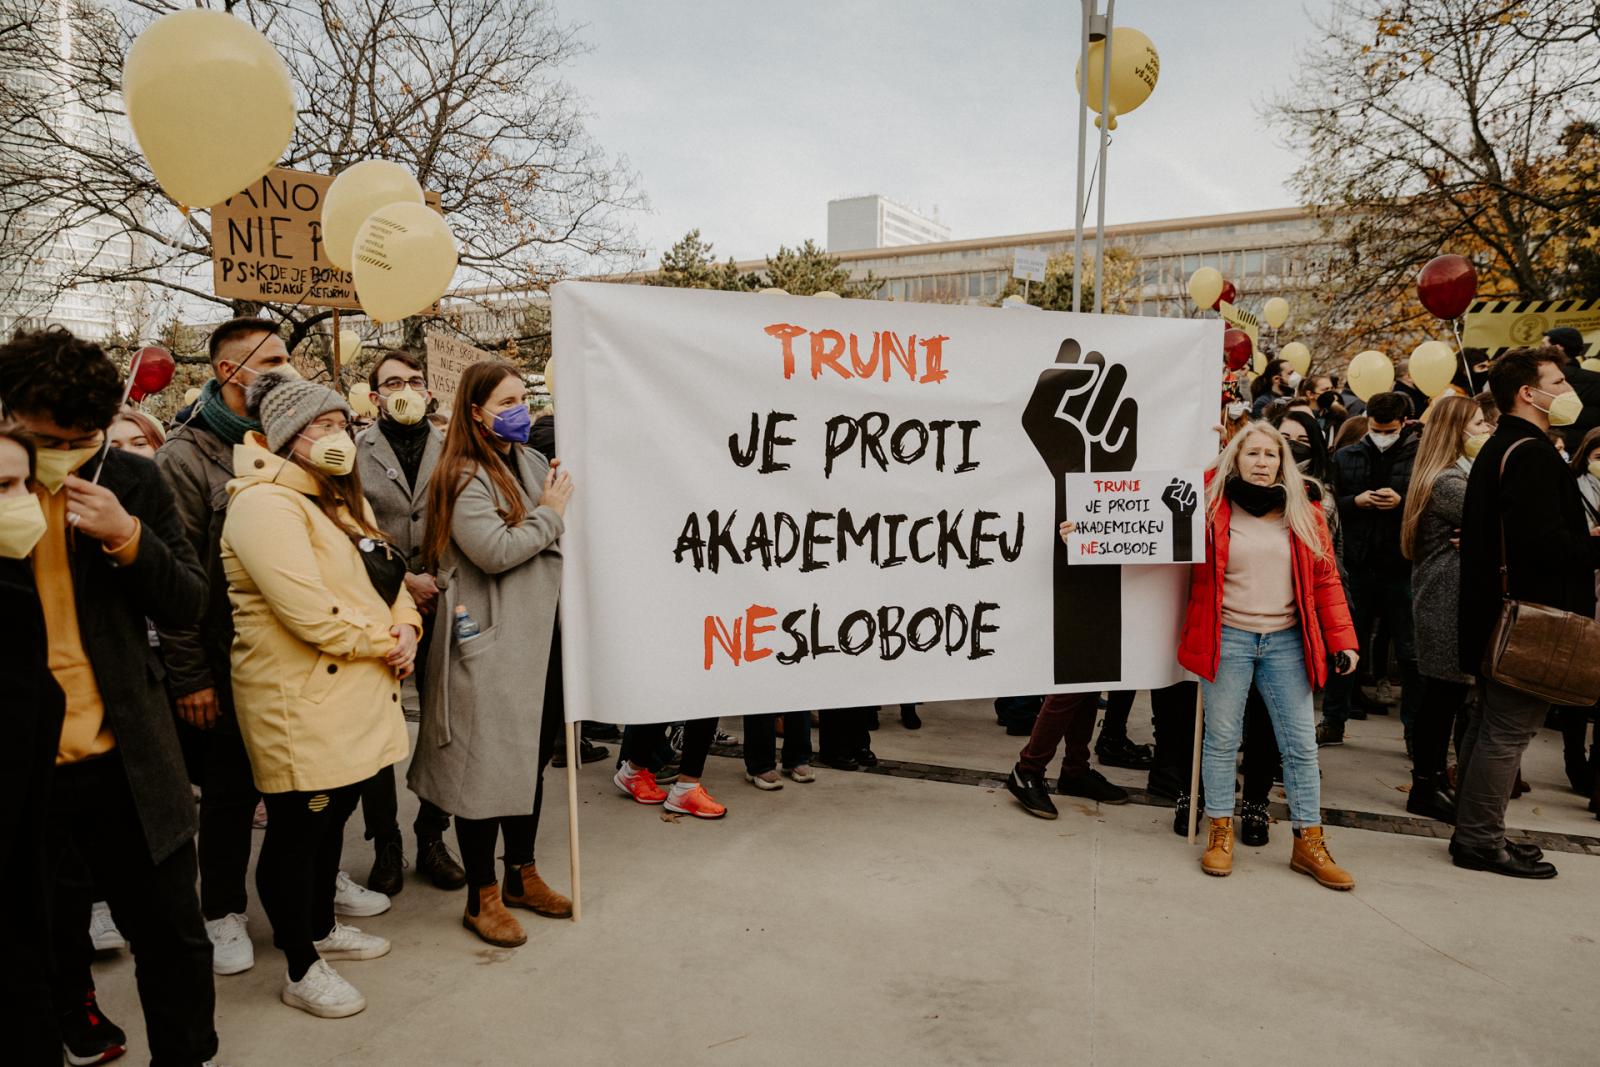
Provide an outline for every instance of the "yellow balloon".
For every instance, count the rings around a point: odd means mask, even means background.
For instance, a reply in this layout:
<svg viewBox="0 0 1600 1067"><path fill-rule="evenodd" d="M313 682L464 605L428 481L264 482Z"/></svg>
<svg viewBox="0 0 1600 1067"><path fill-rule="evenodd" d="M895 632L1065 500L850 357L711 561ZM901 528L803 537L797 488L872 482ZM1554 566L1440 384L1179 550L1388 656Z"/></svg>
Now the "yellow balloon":
<svg viewBox="0 0 1600 1067"><path fill-rule="evenodd" d="M267 38L243 21L222 11L194 9L177 11L157 19L134 39L123 66L122 95L128 120L153 173L167 195L183 207L212 207L239 192L264 175L279 159L290 140L297 114L289 70Z"/></svg>
<svg viewBox="0 0 1600 1067"><path fill-rule="evenodd" d="M428 308L443 295L449 286L458 261L454 235L439 214L421 203L400 202L378 209L363 222L356 239L353 275L358 297L367 315L378 322L395 322Z"/></svg>
<svg viewBox="0 0 1600 1067"><path fill-rule="evenodd" d="M1217 301L1223 292L1224 280L1220 272L1213 267L1201 267L1192 274L1188 283L1188 290L1191 297L1202 310L1210 309Z"/></svg>
<svg viewBox="0 0 1600 1067"><path fill-rule="evenodd" d="M1278 352L1278 358L1288 361L1293 369L1301 375L1309 374L1311 355L1310 351L1306 345L1296 341L1284 345Z"/></svg>
<svg viewBox="0 0 1600 1067"><path fill-rule="evenodd" d="M402 165L384 160L368 160L353 165L340 172L329 188L323 202L321 219L324 254L334 266L347 270L352 268L356 236L362 224L373 212L390 204L402 202L421 204L425 203L422 187Z"/></svg>
<svg viewBox="0 0 1600 1067"><path fill-rule="evenodd" d="M1276 329L1282 327L1289 317L1290 306L1287 300L1281 297L1273 297L1266 301L1263 307L1262 319L1269 328Z"/></svg>
<svg viewBox="0 0 1600 1067"><path fill-rule="evenodd" d="M1259 349L1255 349L1251 366L1251 378L1264 372L1267 368L1267 357L1265 352Z"/></svg>
<svg viewBox="0 0 1600 1067"><path fill-rule="evenodd" d="M194 404L201 397L201 389L198 387L191 387L184 392L182 404L186 407Z"/></svg>
<svg viewBox="0 0 1600 1067"><path fill-rule="evenodd" d="M347 329L341 329L338 334L338 340L339 356L342 361L352 361L358 358L361 352L362 344L362 339L356 331Z"/></svg>
<svg viewBox="0 0 1600 1067"><path fill-rule="evenodd" d="M1347 372L1348 384L1357 397L1365 403L1372 395L1392 389L1395 379L1393 364L1383 352L1375 350L1365 350L1351 359Z"/></svg>
<svg viewBox="0 0 1600 1067"><path fill-rule="evenodd" d="M1445 393L1449 388L1457 370L1457 357L1454 349L1441 341L1429 340L1421 343L1413 350L1409 358L1409 372L1414 383L1430 398L1435 398Z"/></svg>
<svg viewBox="0 0 1600 1067"><path fill-rule="evenodd" d="M1115 27L1111 36L1111 56L1109 126L1116 129L1116 118L1136 109L1149 97L1158 79L1160 66L1159 57L1150 39L1142 32L1129 27ZM1088 79L1085 84L1081 62L1075 83L1083 88L1088 105L1094 111L1101 112L1105 63L1105 40L1090 43L1087 57Z"/></svg>
<svg viewBox="0 0 1600 1067"><path fill-rule="evenodd" d="M827 298L841 298L837 292L827 290L823 290L810 294L814 297Z"/></svg>
<svg viewBox="0 0 1600 1067"><path fill-rule="evenodd" d="M369 385L364 382L358 382L351 386L347 394L347 399L352 409L357 416L364 418L376 418L379 413L378 409L371 399L371 393Z"/></svg>
<svg viewBox="0 0 1600 1067"><path fill-rule="evenodd" d="M555 357L552 356L547 362L544 374L545 386L553 401L556 399L556 381L555 377L556 365Z"/></svg>

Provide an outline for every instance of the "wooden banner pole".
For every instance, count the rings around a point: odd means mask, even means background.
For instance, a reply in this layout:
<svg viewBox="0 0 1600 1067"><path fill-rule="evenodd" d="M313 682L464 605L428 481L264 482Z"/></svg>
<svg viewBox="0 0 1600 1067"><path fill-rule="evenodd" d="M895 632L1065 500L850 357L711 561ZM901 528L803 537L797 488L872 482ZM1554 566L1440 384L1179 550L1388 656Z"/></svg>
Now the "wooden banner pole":
<svg viewBox="0 0 1600 1067"><path fill-rule="evenodd" d="M1203 708L1203 691L1197 683L1190 789L1189 793L1190 803L1188 818L1188 840L1191 846L1194 845L1200 804L1200 776L1204 715Z"/></svg>
<svg viewBox="0 0 1600 1067"><path fill-rule="evenodd" d="M577 725L569 720L565 725L567 760L567 789L572 919L575 923L581 920L581 888L578 819L577 769L580 762L580 743Z"/></svg>
<svg viewBox="0 0 1600 1067"><path fill-rule="evenodd" d="M332 354L333 387L343 393L341 364L340 341L340 312L338 308L334 308L332 314Z"/></svg>

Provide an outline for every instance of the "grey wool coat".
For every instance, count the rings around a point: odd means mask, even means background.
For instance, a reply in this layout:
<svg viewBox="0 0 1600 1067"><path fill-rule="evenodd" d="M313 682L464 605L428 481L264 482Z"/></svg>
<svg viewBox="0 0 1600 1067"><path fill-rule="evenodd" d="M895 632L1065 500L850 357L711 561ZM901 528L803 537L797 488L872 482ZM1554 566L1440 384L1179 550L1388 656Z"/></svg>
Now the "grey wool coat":
<svg viewBox="0 0 1600 1067"><path fill-rule="evenodd" d="M363 491L374 511L378 525L395 548L402 552L412 573L421 573L420 556L424 535L428 484L442 451L443 435L431 428L414 485L407 485L405 474L389 442L378 425L374 424L357 437L358 461Z"/></svg>
<svg viewBox="0 0 1600 1067"><path fill-rule="evenodd" d="M1457 682L1471 681L1459 668L1458 630L1461 564L1459 550L1450 543L1462 521L1468 477L1458 466L1450 466L1436 476L1428 502L1419 519L1415 537L1412 583L1413 587L1415 643L1420 673L1428 677Z"/></svg>
<svg viewBox="0 0 1600 1067"><path fill-rule="evenodd" d="M564 529L563 518L549 507L536 506L549 465L532 449L515 446L508 460L514 463L528 517L517 526L508 526L497 510L502 503L488 475L480 469L466 482L455 501L450 540L437 572L440 623L431 641L419 733L407 780L413 792L447 811L473 820L532 813L534 801L546 674L551 652L562 569L558 540ZM454 638L455 606L464 604L482 631L463 644Z"/></svg>

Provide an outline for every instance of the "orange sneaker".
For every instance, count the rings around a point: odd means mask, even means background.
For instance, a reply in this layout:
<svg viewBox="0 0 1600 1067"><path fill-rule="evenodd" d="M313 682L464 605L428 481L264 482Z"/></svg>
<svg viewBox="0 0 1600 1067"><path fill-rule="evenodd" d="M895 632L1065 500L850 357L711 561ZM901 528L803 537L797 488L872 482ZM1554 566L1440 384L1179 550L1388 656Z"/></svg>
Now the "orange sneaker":
<svg viewBox="0 0 1600 1067"><path fill-rule="evenodd" d="M726 807L715 801L702 785L697 783L686 792L669 797L664 805L666 810L679 814L686 814L705 819L718 819L726 814Z"/></svg>
<svg viewBox="0 0 1600 1067"><path fill-rule="evenodd" d="M632 774L628 773L629 764L625 762L615 775L613 781L618 788L639 803L649 805L660 804L667 799L667 792L658 785L651 770L641 768Z"/></svg>

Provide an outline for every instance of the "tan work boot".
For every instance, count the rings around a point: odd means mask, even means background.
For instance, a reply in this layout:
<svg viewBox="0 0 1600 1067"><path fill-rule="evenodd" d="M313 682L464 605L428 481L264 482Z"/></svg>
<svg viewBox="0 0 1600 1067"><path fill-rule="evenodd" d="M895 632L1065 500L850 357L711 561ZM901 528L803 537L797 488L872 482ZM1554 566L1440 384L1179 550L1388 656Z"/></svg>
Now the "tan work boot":
<svg viewBox="0 0 1600 1067"><path fill-rule="evenodd" d="M1355 880L1351 874L1336 864L1328 850L1320 826L1311 826L1294 833L1291 868L1298 872L1310 875L1321 885L1334 890L1352 890L1355 886Z"/></svg>
<svg viewBox="0 0 1600 1067"><path fill-rule="evenodd" d="M1201 859L1202 869L1209 875L1224 877L1231 874L1233 861L1233 831L1231 818L1211 818L1208 843Z"/></svg>
<svg viewBox="0 0 1600 1067"><path fill-rule="evenodd" d="M572 904L570 900L549 887L539 875L532 863L513 868L514 873L508 878L506 891L503 898L506 906L527 908L542 916L557 918L566 918L572 915Z"/></svg>
<svg viewBox="0 0 1600 1067"><path fill-rule="evenodd" d="M520 924L503 905L499 884L491 885L468 890L477 895L478 912L474 916L469 908L464 914L461 923L487 943L502 947L516 947L526 943L527 936Z"/></svg>

